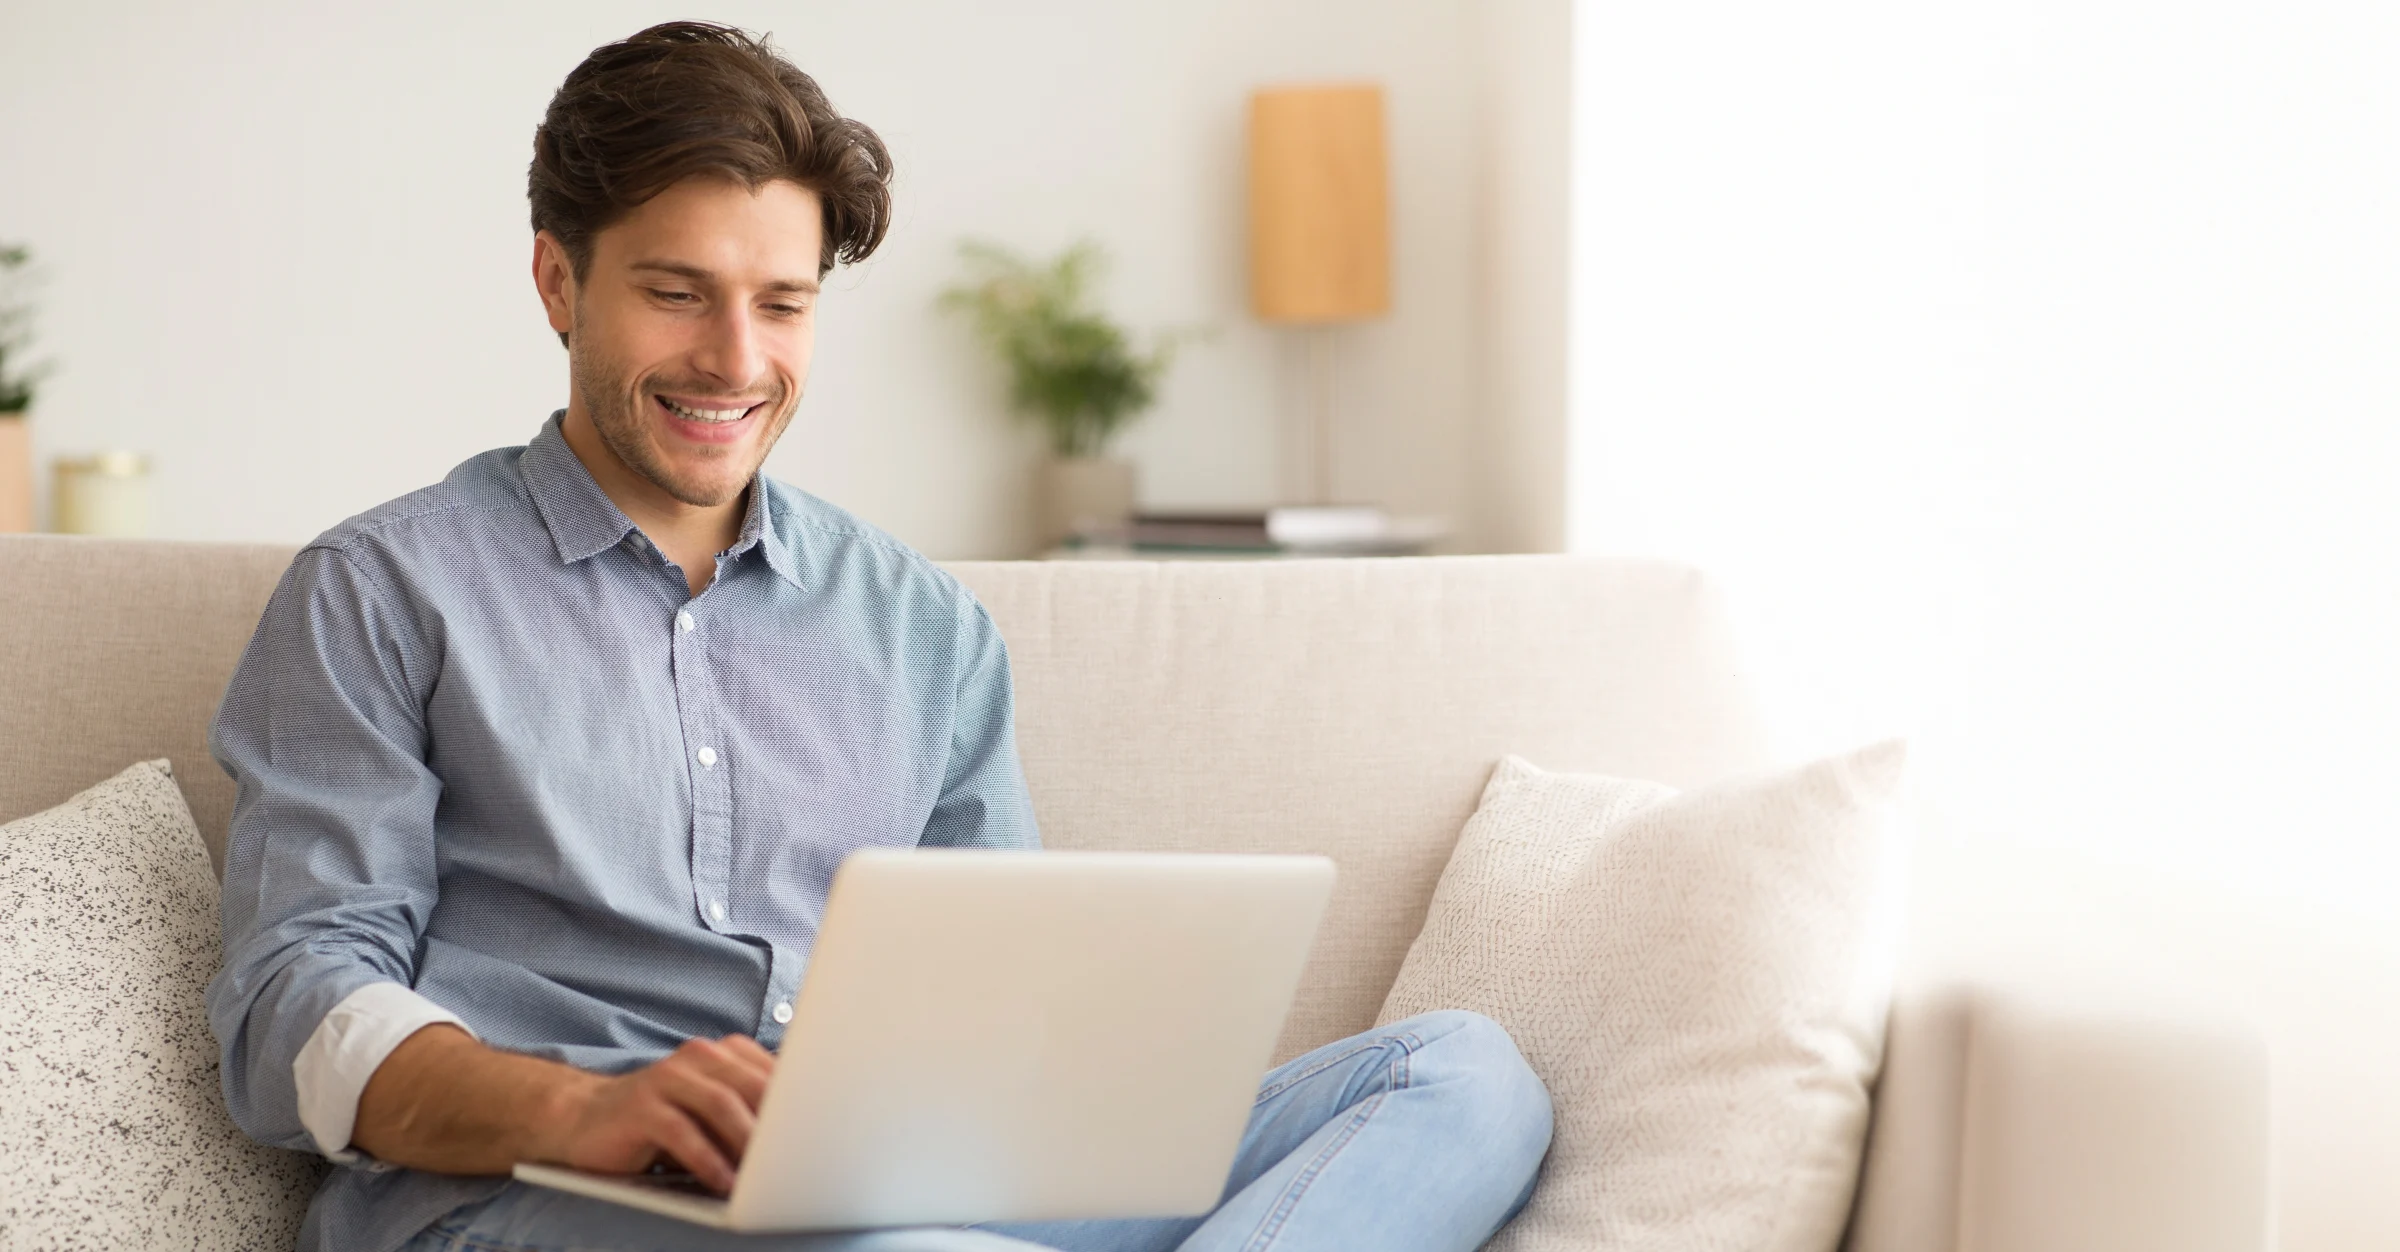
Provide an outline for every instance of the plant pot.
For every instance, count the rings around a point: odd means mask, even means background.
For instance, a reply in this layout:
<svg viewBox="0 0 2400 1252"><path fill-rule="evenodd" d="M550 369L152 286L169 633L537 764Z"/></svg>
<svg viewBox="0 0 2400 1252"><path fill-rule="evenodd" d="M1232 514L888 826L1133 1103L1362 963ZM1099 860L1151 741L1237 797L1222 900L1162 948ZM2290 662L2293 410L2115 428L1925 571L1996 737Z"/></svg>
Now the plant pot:
<svg viewBox="0 0 2400 1252"><path fill-rule="evenodd" d="M1136 468L1130 461L1108 457L1054 458L1041 466L1038 503L1041 541L1046 548L1076 537L1106 540L1121 537L1130 526L1136 499Z"/></svg>
<svg viewBox="0 0 2400 1252"><path fill-rule="evenodd" d="M34 530L34 475L29 418L21 413L0 415L0 533L28 532Z"/></svg>

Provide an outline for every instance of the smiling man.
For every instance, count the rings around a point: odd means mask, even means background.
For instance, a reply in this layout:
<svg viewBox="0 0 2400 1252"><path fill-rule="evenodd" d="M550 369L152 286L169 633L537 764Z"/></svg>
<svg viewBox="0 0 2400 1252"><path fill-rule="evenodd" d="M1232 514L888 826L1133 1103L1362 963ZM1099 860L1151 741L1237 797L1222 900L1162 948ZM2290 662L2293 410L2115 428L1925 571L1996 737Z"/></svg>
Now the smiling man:
<svg viewBox="0 0 2400 1252"><path fill-rule="evenodd" d="M861 847L1039 845L1014 743L1008 655L989 616L955 580L886 534L759 472L805 391L824 274L875 250L891 216L886 149L768 46L721 26L673 22L597 50L565 80L536 135L531 178L534 285L571 365L568 403L525 444L472 457L440 483L346 521L303 548L279 585L224 697L211 746L239 787L225 870L225 966L208 993L230 1110L252 1136L335 1160L302 1233L310 1249L1003 1249L1471 1249L1525 1202L1549 1135L1549 1101L1503 1031L1467 1013L1431 1014L1313 1052L1267 1076L1222 1207L1204 1218L763 1239L727 1235L508 1180L520 1160L626 1173L673 1161L722 1192L742 1156L837 865Z"/></svg>
<svg viewBox="0 0 2400 1252"><path fill-rule="evenodd" d="M797 407L810 361L825 232L821 194L792 180L771 179L751 188L734 179L690 176L660 191L597 236L578 228L571 203L557 207L555 224L537 233L534 276L552 324L570 350L572 390L560 433L606 494L684 571L696 597L713 578L713 557L739 533L737 505ZM879 147L850 174L880 190L884 157ZM859 225L880 235L887 206L878 204ZM870 237L835 242L862 254L875 244Z"/></svg>

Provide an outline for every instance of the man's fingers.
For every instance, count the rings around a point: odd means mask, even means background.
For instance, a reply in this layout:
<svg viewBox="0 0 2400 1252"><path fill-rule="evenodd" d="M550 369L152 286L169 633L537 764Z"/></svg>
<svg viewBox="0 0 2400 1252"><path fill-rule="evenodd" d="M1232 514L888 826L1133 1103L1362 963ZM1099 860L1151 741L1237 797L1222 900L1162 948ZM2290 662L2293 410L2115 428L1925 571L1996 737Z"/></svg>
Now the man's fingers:
<svg viewBox="0 0 2400 1252"><path fill-rule="evenodd" d="M737 1057L765 1070L771 1071L775 1062L775 1054L769 1051L754 1038L747 1035L736 1034L725 1036L718 1041L721 1046L734 1053Z"/></svg>
<svg viewBox="0 0 2400 1252"><path fill-rule="evenodd" d="M772 1068L772 1057L746 1037L732 1036L720 1041L693 1040L679 1049L674 1059L735 1090L753 1111L761 1104ZM740 1039L749 1044L748 1050L732 1043L732 1039Z"/></svg>
<svg viewBox="0 0 2400 1252"><path fill-rule="evenodd" d="M711 1071L715 1067L695 1062L680 1064L661 1064L657 1069L663 1095L692 1116L738 1159L747 1146L755 1120L752 1098Z"/></svg>
<svg viewBox="0 0 2400 1252"><path fill-rule="evenodd" d="M748 1037L730 1037L724 1040L691 1040L652 1067L610 1082L618 1094L603 1103L614 1108L594 1110L600 1121L586 1124L594 1132L610 1122L679 1162L703 1184L720 1193L729 1191L754 1129L755 1113L773 1066L773 1057ZM600 1162L598 1168L627 1168Z"/></svg>
<svg viewBox="0 0 2400 1252"><path fill-rule="evenodd" d="M672 1104L662 1104L652 1120L650 1138L706 1186L721 1194L728 1193L734 1183L735 1167L697 1122L683 1110Z"/></svg>

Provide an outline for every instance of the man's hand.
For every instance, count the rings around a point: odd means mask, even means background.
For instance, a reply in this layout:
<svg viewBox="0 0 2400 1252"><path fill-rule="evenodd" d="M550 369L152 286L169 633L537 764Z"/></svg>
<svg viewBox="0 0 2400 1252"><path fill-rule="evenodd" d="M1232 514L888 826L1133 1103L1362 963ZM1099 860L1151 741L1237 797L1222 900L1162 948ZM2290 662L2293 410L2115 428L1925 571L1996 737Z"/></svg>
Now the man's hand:
<svg viewBox="0 0 2400 1252"><path fill-rule="evenodd" d="M542 1158L592 1171L626 1173L642 1171L664 1154L674 1160L719 1194L730 1191L737 1166L748 1145L775 1058L749 1036L731 1035L716 1041L692 1039L652 1066L585 1086L573 1114Z"/></svg>
<svg viewBox="0 0 2400 1252"><path fill-rule="evenodd" d="M435 1025L416 1032L385 1058L362 1092L352 1138L354 1145L389 1163L455 1174L504 1174L518 1161L536 1161L606 1172L635 1173L670 1157L719 1194L730 1190L775 1058L747 1035L689 1042L652 1066L612 1077L488 1047L454 1026Z"/></svg>

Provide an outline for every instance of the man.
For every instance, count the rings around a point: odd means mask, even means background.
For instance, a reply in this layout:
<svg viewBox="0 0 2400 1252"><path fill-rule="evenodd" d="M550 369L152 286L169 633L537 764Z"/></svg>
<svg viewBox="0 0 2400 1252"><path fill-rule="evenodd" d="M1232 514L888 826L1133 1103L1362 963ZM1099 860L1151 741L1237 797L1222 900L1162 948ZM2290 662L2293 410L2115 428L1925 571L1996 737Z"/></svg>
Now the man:
<svg viewBox="0 0 2400 1252"><path fill-rule="evenodd" d="M531 176L535 287L570 356L569 403L526 444L473 457L440 483L346 521L303 549L280 584L226 694L211 745L239 786L225 878L226 965L208 995L233 1115L256 1138L338 1161L312 1206L302 1243L322 1249L992 1249L1473 1248L1523 1203L1550 1135L1548 1098L1496 1025L1465 1013L1434 1014L1322 1049L1268 1075L1222 1207L1207 1218L769 1238L731 1236L507 1180L517 1160L630 1172L670 1159L721 1192L742 1155L836 865L860 846L1038 846L1014 746L1008 655L990 619L964 588L887 535L758 471L803 394L823 274L873 252L890 218L886 149L769 47L721 26L674 22L597 50L565 80L537 133Z"/></svg>

